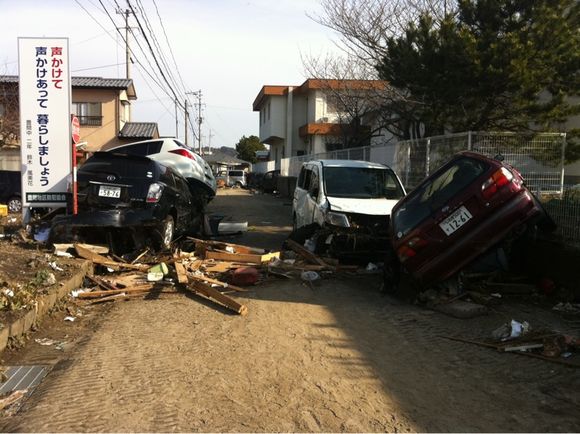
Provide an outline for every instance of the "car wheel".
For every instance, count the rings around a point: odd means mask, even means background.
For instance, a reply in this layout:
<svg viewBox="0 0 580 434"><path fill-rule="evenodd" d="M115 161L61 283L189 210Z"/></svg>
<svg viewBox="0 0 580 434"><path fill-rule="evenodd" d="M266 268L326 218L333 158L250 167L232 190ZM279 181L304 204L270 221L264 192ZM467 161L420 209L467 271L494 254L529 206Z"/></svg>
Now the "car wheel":
<svg viewBox="0 0 580 434"><path fill-rule="evenodd" d="M22 209L22 203L21 198L17 197L13 197L8 200L7 205L9 212L13 213L17 213L21 211Z"/></svg>
<svg viewBox="0 0 580 434"><path fill-rule="evenodd" d="M161 225L158 230L158 238L157 243L160 249L170 249L173 238L175 226L173 217L169 214L165 219Z"/></svg>
<svg viewBox="0 0 580 434"><path fill-rule="evenodd" d="M236 182L235 187L238 188L243 188L243 186L241 182Z"/></svg>

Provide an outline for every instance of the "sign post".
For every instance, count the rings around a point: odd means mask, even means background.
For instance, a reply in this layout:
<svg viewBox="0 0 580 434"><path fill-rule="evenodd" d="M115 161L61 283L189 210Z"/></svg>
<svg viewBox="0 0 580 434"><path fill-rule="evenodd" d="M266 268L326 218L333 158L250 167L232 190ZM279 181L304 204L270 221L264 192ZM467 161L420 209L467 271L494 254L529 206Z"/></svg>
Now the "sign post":
<svg viewBox="0 0 580 434"><path fill-rule="evenodd" d="M71 172L71 120L70 116L71 90L68 38L18 38L19 70L21 161L23 216L26 222L29 215L29 207L33 206L54 208L67 206L67 180Z"/></svg>
<svg viewBox="0 0 580 434"><path fill-rule="evenodd" d="M76 146L80 140L80 123L78 117L72 114L71 119L72 141L72 193L73 211L73 215L77 215L78 211L77 171L77 153Z"/></svg>

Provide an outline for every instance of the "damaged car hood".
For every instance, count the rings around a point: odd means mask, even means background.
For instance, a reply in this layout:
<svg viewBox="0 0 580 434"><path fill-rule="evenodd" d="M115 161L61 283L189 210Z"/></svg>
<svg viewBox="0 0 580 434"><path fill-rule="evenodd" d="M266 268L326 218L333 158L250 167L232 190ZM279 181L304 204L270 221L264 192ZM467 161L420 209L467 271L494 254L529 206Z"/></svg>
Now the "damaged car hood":
<svg viewBox="0 0 580 434"><path fill-rule="evenodd" d="M349 198L327 197L331 210L339 212L350 213L373 215L390 215L392 209L399 200L391 200L384 198L361 199L353 198Z"/></svg>

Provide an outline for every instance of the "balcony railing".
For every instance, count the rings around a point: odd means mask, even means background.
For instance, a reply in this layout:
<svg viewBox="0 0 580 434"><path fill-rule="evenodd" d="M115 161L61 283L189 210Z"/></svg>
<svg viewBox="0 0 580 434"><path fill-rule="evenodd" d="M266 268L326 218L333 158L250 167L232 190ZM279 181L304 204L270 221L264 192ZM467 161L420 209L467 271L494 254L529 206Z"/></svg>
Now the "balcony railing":
<svg viewBox="0 0 580 434"><path fill-rule="evenodd" d="M81 126L101 126L102 124L102 116L77 116L78 119Z"/></svg>

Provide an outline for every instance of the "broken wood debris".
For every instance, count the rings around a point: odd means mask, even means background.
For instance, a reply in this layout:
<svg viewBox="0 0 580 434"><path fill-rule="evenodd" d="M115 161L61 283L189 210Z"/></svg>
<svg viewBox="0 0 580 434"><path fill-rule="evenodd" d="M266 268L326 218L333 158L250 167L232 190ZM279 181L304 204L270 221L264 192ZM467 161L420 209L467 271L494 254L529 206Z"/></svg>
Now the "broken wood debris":
<svg viewBox="0 0 580 434"><path fill-rule="evenodd" d="M248 291L248 285L255 285L265 280L280 277L287 279L300 278L301 273L309 271L326 272L355 272L359 267L342 265L336 262L331 264L296 243L289 243L290 248L297 253L296 259L282 260L283 253L279 251L274 252L258 248L212 240L204 240L188 237L181 245L170 254L156 255L148 249L119 257L101 247L78 243L71 246L79 257L86 259L107 269L101 276L95 275L87 277L93 286L90 290L79 293L77 297L90 303L99 303L140 298L145 299L150 294L158 295L181 291L190 291L241 315L248 314L248 307L226 293L233 292L243 293ZM156 274L155 279L151 279L151 274ZM103 268L95 268L97 273Z"/></svg>

